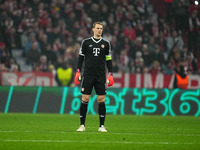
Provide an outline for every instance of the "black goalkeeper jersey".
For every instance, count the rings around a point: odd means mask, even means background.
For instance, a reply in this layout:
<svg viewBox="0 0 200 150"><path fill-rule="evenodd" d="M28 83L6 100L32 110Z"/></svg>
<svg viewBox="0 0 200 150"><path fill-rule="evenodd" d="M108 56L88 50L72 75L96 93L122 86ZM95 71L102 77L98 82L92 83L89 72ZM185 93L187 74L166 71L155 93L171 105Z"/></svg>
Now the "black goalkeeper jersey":
<svg viewBox="0 0 200 150"><path fill-rule="evenodd" d="M82 42L80 50L79 55L84 56L84 65L85 63L84 70L84 77L104 78L105 78L105 72L106 56L110 56L111 58L111 47L110 42L105 40L102 38L101 38L97 40L92 37L86 39Z"/></svg>

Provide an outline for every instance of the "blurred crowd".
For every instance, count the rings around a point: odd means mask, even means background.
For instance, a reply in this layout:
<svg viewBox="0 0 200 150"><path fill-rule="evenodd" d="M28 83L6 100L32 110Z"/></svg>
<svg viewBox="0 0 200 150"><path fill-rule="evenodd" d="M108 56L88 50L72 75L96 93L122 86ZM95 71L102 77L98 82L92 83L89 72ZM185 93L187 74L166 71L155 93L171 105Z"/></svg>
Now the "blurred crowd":
<svg viewBox="0 0 200 150"><path fill-rule="evenodd" d="M26 63L32 65L32 70L36 72L46 72L55 70L60 67L67 68L69 67L75 70L81 42L84 38L92 36L92 23L96 21L102 21L104 25L104 29L103 38L111 42L113 61L113 72L134 73L150 73L154 74L159 73L168 74L172 74L176 65L182 63L189 74L199 74L198 61L200 54L199 38L200 16L200 5L191 0L163 0L166 5L166 16L164 17L155 12L151 6L151 0L0 0L0 71L8 71L15 72L20 71L20 67L12 54L13 49L22 49L22 56L26 59Z"/></svg>

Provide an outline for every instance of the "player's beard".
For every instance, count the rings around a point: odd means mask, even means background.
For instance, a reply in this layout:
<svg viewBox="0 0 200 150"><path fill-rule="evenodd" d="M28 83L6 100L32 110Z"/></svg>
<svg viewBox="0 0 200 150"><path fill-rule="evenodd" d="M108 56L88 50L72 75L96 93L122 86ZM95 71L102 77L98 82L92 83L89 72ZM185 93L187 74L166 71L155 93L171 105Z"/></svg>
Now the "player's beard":
<svg viewBox="0 0 200 150"><path fill-rule="evenodd" d="M101 37L101 33L99 33L95 35L98 37Z"/></svg>

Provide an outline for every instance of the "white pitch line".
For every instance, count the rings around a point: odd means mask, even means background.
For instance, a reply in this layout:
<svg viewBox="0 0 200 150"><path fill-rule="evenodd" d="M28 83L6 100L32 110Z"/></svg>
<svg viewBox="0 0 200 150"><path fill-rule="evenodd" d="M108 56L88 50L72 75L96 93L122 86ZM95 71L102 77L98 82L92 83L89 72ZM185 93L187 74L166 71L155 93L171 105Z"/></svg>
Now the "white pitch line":
<svg viewBox="0 0 200 150"><path fill-rule="evenodd" d="M164 134L158 133L130 133L122 132L124 133L116 132L109 132L105 134L120 135L147 135L158 136L160 135L164 136L162 135L171 136L178 136L199 137L200 135L200 134L192 134L176 133L178 134L174 133L162 133ZM16 133L14 132L19 133L50 133L63 134L72 133L79 134L79 132L71 131L72 132L66 131L15 131L9 130L7 131L0 131L0 133ZM101 134L98 132L86 132L88 131L84 132L84 134Z"/></svg>
<svg viewBox="0 0 200 150"><path fill-rule="evenodd" d="M65 140L14 140L7 139L3 140L0 140L0 141L5 142L23 142L40 143L92 143L109 144L129 144L146 145L153 145L157 144L162 145L181 145L179 144L190 145L196 144L200 145L200 143L194 143L190 142L186 143L172 142L139 142L135 141L137 142L116 141L81 141L77 140L79 141Z"/></svg>

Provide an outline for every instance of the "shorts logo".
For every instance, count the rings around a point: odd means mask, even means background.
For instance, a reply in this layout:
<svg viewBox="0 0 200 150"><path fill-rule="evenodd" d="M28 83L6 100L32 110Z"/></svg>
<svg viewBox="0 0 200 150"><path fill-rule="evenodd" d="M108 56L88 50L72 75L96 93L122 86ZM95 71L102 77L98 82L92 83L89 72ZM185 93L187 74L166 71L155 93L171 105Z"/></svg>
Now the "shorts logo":
<svg viewBox="0 0 200 150"><path fill-rule="evenodd" d="M84 88L81 88L82 93L84 90Z"/></svg>
<svg viewBox="0 0 200 150"><path fill-rule="evenodd" d="M105 46L106 45L102 44L101 47L104 48Z"/></svg>

